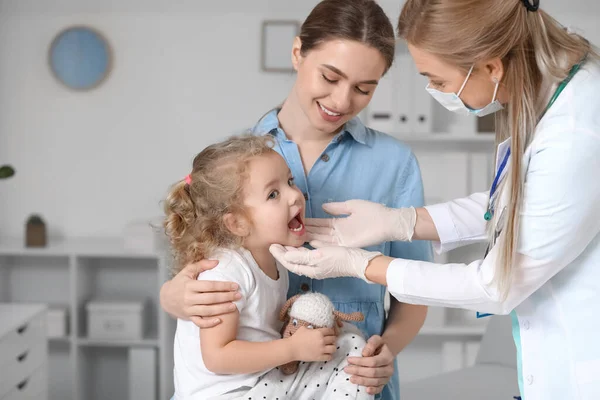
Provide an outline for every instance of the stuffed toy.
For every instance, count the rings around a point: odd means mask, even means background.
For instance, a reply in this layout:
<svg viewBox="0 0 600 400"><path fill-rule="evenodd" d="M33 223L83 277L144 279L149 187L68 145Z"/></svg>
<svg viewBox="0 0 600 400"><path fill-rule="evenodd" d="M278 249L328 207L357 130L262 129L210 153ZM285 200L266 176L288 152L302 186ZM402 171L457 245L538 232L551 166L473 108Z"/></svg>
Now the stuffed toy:
<svg viewBox="0 0 600 400"><path fill-rule="evenodd" d="M364 315L360 312L356 312L348 314L337 311L328 297L319 293L307 293L294 296L287 300L280 312L280 320L285 322L282 331L282 337L287 338L294 334L299 328L303 326L309 329L341 327L344 321L363 321ZM298 370L299 361L294 361L279 367L286 376L294 373Z"/></svg>

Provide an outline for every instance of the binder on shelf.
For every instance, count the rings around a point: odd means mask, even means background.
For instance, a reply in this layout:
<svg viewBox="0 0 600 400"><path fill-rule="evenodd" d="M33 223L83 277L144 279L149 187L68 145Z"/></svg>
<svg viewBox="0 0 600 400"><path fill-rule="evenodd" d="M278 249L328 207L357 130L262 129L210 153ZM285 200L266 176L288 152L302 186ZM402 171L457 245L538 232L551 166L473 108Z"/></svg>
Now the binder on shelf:
<svg viewBox="0 0 600 400"><path fill-rule="evenodd" d="M393 66L388 73L383 76L376 88L367 110L368 119L367 123L370 128L389 134L394 130L394 112L395 114L393 103L394 90L393 79Z"/></svg>
<svg viewBox="0 0 600 400"><path fill-rule="evenodd" d="M414 108L414 90L413 83L415 71L414 70L414 64L406 46L405 42L399 42L396 46L396 55L394 65L391 71L394 79L394 101L396 129L393 133L404 134L410 134L414 132L415 119L413 110Z"/></svg>
<svg viewBox="0 0 600 400"><path fill-rule="evenodd" d="M412 106L410 119L412 132L419 135L431 133L433 129L432 112L432 101L434 101L430 94L426 90L428 83L428 79L420 74L409 55L407 53L410 63L410 75L411 73L410 83L412 86L412 90L413 98L411 102Z"/></svg>

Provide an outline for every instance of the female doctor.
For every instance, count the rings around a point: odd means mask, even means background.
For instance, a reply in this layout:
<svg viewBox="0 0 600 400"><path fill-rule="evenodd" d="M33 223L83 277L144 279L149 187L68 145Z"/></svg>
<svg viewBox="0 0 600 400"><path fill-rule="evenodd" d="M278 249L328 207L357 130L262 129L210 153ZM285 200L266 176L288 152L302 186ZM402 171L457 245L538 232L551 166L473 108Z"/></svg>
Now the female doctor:
<svg viewBox="0 0 600 400"><path fill-rule="evenodd" d="M600 224L600 65L597 54L584 38L568 32L539 7L539 0L406 0L398 24L400 36L407 41L418 71L429 78L428 92L450 111L482 116L496 112L497 164L491 191L423 208L390 209L378 204L357 200L323 205L328 213L348 217L308 221L314 250L272 246L271 251L290 271L316 278L351 276L388 286L390 293L400 302L435 306L458 307L481 312L512 315L514 339L517 346L520 390L525 400L600 399ZM435 240L439 252L481 241L490 243L483 259L467 264L443 264L391 258L357 248L391 240Z"/></svg>

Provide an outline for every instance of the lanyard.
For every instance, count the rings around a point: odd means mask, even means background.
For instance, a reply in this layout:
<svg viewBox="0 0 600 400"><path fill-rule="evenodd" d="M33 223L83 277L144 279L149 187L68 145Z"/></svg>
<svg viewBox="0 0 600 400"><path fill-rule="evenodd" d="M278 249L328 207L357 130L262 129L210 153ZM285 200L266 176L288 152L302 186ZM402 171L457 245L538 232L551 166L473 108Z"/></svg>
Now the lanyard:
<svg viewBox="0 0 600 400"><path fill-rule="evenodd" d="M490 198L488 203L488 207L484 215L485 221L490 221L494 213L494 210L492 205L493 201L493 197L496 192L499 181L506 166L512 150L509 148L502 162L499 167L491 187L490 194ZM540 118L541 119L550 108L580 68L583 61L572 67L567 77L561 82L551 98Z"/></svg>
<svg viewBox="0 0 600 400"><path fill-rule="evenodd" d="M499 168L492 184L490 192L490 199L488 204L488 208L484 216L484 220L489 221L492 217L494 211L492 205L492 200L497 188L498 183L506 166L509 157L511 152L509 147Z"/></svg>

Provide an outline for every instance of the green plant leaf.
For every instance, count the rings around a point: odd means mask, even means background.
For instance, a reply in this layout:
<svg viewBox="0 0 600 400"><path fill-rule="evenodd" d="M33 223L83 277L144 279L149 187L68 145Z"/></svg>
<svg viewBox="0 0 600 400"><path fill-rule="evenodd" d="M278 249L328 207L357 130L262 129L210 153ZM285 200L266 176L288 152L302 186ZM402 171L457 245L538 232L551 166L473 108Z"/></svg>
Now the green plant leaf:
<svg viewBox="0 0 600 400"><path fill-rule="evenodd" d="M0 167L0 179L4 179L12 177L15 173L15 171L12 167L8 165L5 165Z"/></svg>

